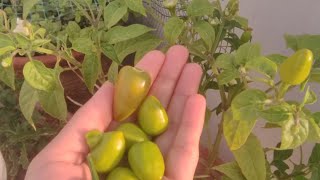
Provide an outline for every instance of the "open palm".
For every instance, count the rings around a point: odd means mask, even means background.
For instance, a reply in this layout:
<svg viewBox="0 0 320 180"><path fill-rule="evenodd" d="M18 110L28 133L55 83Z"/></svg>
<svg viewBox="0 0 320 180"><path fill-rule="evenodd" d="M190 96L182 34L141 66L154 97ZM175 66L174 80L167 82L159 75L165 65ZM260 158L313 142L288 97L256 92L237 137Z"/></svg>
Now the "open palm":
<svg viewBox="0 0 320 180"><path fill-rule="evenodd" d="M164 156L166 168L164 179L177 180L192 180L198 160L199 149L199 142L204 120L205 108L205 99L197 93L202 73L201 68L196 64L187 63L188 56L188 52L183 46L173 46L168 51L166 55L158 51L151 51L135 66L149 73L153 81L153 85L149 93L158 98L167 110L169 118L169 126L167 131L156 139L156 142L159 146ZM85 160L88 153L88 148L85 141L85 133L93 129L104 131L110 126L112 119L113 85L107 81L98 91L72 118L62 130L33 160L28 169L26 177L27 180L50 179L68 180L83 179L91 179L90 172Z"/></svg>

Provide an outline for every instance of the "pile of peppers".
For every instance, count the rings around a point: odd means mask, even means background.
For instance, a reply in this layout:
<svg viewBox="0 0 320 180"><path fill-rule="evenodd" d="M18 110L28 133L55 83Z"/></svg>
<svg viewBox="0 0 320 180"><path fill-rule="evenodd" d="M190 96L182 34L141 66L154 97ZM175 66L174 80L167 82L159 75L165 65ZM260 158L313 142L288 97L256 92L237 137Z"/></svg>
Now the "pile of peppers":
<svg viewBox="0 0 320 180"><path fill-rule="evenodd" d="M164 174L165 168L164 160L161 152L158 146L151 140L161 134L167 129L168 123L168 117L166 111L158 99L153 96L147 96L151 85L151 79L148 73L131 66L125 66L120 71L115 86L113 109L113 115L114 119L121 122L131 116L135 111L137 114L137 123L128 122L122 123L113 131L105 132L101 132L97 130L92 130L86 133L86 140L90 150L87 158L93 180L99 179L99 174L107 175L107 180L161 180Z"/></svg>

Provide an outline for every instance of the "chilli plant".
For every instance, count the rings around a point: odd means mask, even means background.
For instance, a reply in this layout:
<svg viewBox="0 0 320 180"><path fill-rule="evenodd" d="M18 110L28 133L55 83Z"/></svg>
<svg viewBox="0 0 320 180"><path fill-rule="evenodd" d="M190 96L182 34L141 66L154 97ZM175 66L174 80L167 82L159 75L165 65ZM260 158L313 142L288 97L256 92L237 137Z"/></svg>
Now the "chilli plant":
<svg viewBox="0 0 320 180"><path fill-rule="evenodd" d="M251 30L246 19L238 16L239 0L229 0L224 7L220 0L212 1L205 0L179 1L164 1L164 5L172 15L164 25L164 36L169 45L174 44L181 44L187 46L191 54L191 61L200 64L204 72L200 89L200 93L206 95L207 90L215 90L220 96L220 102L217 107L207 109L205 129L207 129L209 144L209 155L207 159L200 160L205 167L205 171L195 176L196 179L206 179L215 176L214 170L223 173L224 179L245 179L252 180L275 179L305 179L309 177L316 179L320 179L320 144L316 144L307 163L303 163L302 158L303 154L301 146L306 142L320 143L319 112L311 112L307 107L317 101L317 97L313 90L314 86L311 82L319 82L319 69L316 68L319 61L320 43L320 36L312 35L285 35L287 46L296 52L288 57L278 54L274 54L266 56L262 54L259 44L251 43ZM281 142L275 147L262 147L260 141L252 132L258 120L265 122L265 128L276 128L281 129ZM215 166L215 162L219 155L219 147L223 137L234 156L235 161ZM216 113L221 119L215 140L211 142L211 134L209 124L212 113ZM300 88L300 93L305 96L297 101L289 100L285 94L295 87ZM301 160L298 164L288 160L297 147L301 152ZM267 159L266 155L273 152L273 159Z"/></svg>
<svg viewBox="0 0 320 180"><path fill-rule="evenodd" d="M26 0L21 2L22 6L23 21L16 21L20 23L12 23L12 17L9 17L5 11L0 10L0 58L1 62L0 71L0 79L13 89L15 80L14 63L16 56L23 56L27 57L27 61L23 69L23 76L25 80L20 91L20 107L23 114L30 124L35 128L32 117L35 107L38 102L47 113L55 118L62 120L66 120L67 116L67 107L64 95L64 91L59 75L65 71L73 71L86 85L89 91L93 93L104 81L108 80L113 81L116 77L122 62L129 54L135 53L135 63L147 52L157 47L162 41L152 34L153 29L141 24L136 24L128 23L129 19L139 16L146 16L146 9L144 8L142 0L115 0L111 1L103 0L96 1L90 0L61 0L60 3L67 1L78 14L67 21L63 21L61 28L54 32L50 28L53 26L47 26L42 24L43 21L27 21L35 16L45 21L42 16L37 15L38 11L37 8L48 8L43 6L38 6L41 1L35 0ZM37 55L48 55L53 56L56 60L56 64L54 68L49 68L41 61L37 59ZM106 59L111 65L107 72L102 66L102 62ZM73 56L76 51L84 55L83 61L77 59ZM59 11L64 12L67 8L60 7Z"/></svg>

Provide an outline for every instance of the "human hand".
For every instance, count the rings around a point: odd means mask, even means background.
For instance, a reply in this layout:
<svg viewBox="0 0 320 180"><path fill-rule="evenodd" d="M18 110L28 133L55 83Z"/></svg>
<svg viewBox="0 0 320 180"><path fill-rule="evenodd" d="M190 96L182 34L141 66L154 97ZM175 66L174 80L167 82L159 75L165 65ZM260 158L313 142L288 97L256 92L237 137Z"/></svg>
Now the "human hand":
<svg viewBox="0 0 320 180"><path fill-rule="evenodd" d="M186 63L188 58L188 50L181 46L173 46L168 51L166 55L158 51L151 51L135 66L151 74L153 84L149 94L156 96L168 112L169 122L168 130L158 137L156 141L164 157L166 170L164 179L173 180L192 180L197 165L199 153L199 143L202 130L205 113L206 102L203 96L197 94L198 89L202 73L201 66L191 63ZM28 169L25 180L44 180L57 179L62 180L66 179L70 180L79 179L91 179L90 171L86 163L86 157L89 151L85 139L85 133L96 128L102 132L118 123L112 121L113 85L107 81L86 104L78 110L62 130L32 161Z"/></svg>

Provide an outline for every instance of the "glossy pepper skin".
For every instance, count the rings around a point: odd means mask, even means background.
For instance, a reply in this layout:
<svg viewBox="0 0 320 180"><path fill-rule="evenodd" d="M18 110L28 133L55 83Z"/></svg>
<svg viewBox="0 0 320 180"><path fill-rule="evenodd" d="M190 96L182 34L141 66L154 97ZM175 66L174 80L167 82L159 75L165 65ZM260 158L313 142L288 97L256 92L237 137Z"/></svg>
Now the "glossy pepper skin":
<svg viewBox="0 0 320 180"><path fill-rule="evenodd" d="M130 149L128 153L128 158L130 166L133 171L139 179L144 180L161 180L164 174L165 169L164 160L160 150L157 145L150 141L145 141L133 145Z"/></svg>
<svg viewBox="0 0 320 180"><path fill-rule="evenodd" d="M91 156L94 166L94 167L98 173L105 173L110 171L111 170L119 163L123 156L125 151L125 139L123 133L119 131L114 131L112 132L104 133L100 141L94 148L91 152Z"/></svg>
<svg viewBox="0 0 320 180"><path fill-rule="evenodd" d="M128 168L120 167L118 167L116 168L110 172L106 180L139 180L137 176Z"/></svg>
<svg viewBox="0 0 320 180"><path fill-rule="evenodd" d="M121 124L117 129L117 131L119 131L123 132L126 142L126 148L129 149L132 145L136 143L145 141L149 140L148 136L136 125L132 123L123 123L125 124Z"/></svg>
<svg viewBox="0 0 320 180"><path fill-rule="evenodd" d="M154 136L156 136L162 133L167 129L168 125L168 116L165 109L164 108L161 103L156 97L152 96L148 96L144 101L139 110L138 115L138 121L140 126L143 130L145 132L149 135Z"/></svg>
<svg viewBox="0 0 320 180"><path fill-rule="evenodd" d="M88 132L87 132L85 136L87 144L88 144L90 150L93 150L95 146L99 143L102 137L103 133L98 130L92 130Z"/></svg>
<svg viewBox="0 0 320 180"><path fill-rule="evenodd" d="M279 70L280 77L282 81L290 85L296 85L300 84L305 81L309 74L311 70L313 62L313 54L310 50L306 49L302 49L300 50L299 50L287 59L280 65Z"/></svg>
<svg viewBox="0 0 320 180"><path fill-rule="evenodd" d="M118 78L115 84L114 96L113 111L114 118L118 121L122 121L129 117L139 106L143 100L146 96L150 88L151 84L151 78L148 73L131 66L126 66L121 69L119 73Z"/></svg>

